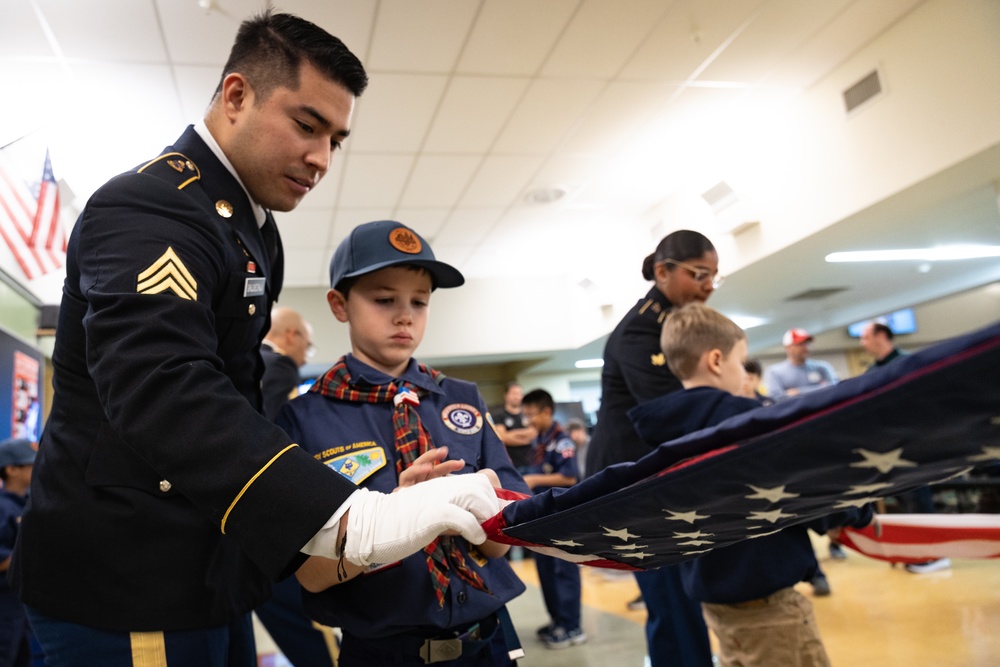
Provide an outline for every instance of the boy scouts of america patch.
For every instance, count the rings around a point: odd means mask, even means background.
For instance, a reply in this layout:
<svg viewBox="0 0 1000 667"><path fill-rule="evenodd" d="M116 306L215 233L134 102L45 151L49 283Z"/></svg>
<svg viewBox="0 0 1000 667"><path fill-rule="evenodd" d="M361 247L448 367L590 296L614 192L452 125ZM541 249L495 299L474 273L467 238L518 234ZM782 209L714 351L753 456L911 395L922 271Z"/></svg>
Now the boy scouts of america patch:
<svg viewBox="0 0 1000 667"><path fill-rule="evenodd" d="M393 248L401 252L409 254L417 254L421 252L422 248L422 244L419 238L408 229L399 227L391 231L389 237L389 241Z"/></svg>
<svg viewBox="0 0 1000 667"><path fill-rule="evenodd" d="M353 483L359 485L370 476L386 465L386 458L384 452L381 448L376 447L362 450L353 451L325 462L331 468Z"/></svg>
<svg viewBox="0 0 1000 667"><path fill-rule="evenodd" d="M175 295L187 300L197 300L197 282L172 248L168 246L167 250L147 268L137 275L137 293L149 295L171 292Z"/></svg>
<svg viewBox="0 0 1000 667"><path fill-rule="evenodd" d="M483 424L483 418L481 413L474 406L459 403L449 405L443 409L441 415L443 421L448 428L462 435L471 435L481 431Z"/></svg>

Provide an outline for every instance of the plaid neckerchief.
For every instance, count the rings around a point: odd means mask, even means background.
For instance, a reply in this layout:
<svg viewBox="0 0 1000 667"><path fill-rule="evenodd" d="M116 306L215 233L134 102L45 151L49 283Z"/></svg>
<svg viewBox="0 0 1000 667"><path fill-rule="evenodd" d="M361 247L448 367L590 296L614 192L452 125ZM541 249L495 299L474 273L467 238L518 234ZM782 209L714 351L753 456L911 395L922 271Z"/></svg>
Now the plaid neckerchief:
<svg viewBox="0 0 1000 667"><path fill-rule="evenodd" d="M543 465L548 445L566 436L559 423L553 422L550 428L536 438L533 454L533 465Z"/></svg>
<svg viewBox="0 0 1000 667"><path fill-rule="evenodd" d="M422 424L417 409L421 397L428 395L427 391L411 383L397 379L386 384L374 385L361 380L353 383L346 364L346 357L341 357L328 371L315 382L310 391L338 400L355 402L382 403L390 402L394 403L393 418L394 434L397 457L396 465L397 475L410 466L416 458L434 447L430 434ZM449 536L440 536L424 548L427 564L439 606L443 608L450 579L449 570L454 570L459 577L476 588L489 592L480 575L468 565L454 538ZM417 367L440 385L446 376L436 370L421 364Z"/></svg>

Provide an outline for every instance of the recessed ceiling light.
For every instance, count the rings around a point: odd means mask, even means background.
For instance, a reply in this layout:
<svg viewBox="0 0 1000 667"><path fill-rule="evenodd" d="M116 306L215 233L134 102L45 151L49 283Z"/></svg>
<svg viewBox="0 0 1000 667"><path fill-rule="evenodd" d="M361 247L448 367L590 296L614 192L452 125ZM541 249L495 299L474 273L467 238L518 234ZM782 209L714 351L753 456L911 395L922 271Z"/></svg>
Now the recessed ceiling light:
<svg viewBox="0 0 1000 667"><path fill-rule="evenodd" d="M567 188L560 186L546 186L535 188L527 192L524 197L525 201L532 204L548 204L562 199L567 193Z"/></svg>
<svg viewBox="0 0 1000 667"><path fill-rule="evenodd" d="M760 317L749 315L729 315L731 320L744 330L756 327L767 323L769 320Z"/></svg>
<svg viewBox="0 0 1000 667"><path fill-rule="evenodd" d="M900 249L857 251L837 252L827 255L825 259L829 263L848 262L899 261L905 260L928 261L943 261L1000 257L1000 246L976 245L954 245L920 249Z"/></svg>
<svg viewBox="0 0 1000 667"><path fill-rule="evenodd" d="M594 368L599 368L603 367L604 363L604 359L583 359L575 362L575 367L579 369Z"/></svg>

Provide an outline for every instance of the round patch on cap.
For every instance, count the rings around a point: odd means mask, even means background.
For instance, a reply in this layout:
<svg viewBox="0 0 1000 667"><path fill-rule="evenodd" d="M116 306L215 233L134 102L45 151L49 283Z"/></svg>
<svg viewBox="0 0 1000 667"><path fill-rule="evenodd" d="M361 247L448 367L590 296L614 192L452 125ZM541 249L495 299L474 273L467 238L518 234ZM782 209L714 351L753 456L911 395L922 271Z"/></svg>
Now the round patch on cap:
<svg viewBox="0 0 1000 667"><path fill-rule="evenodd" d="M401 252L409 254L419 254L422 250L422 244L420 238L409 229L402 227L397 227L390 232L389 241L393 248Z"/></svg>
<svg viewBox="0 0 1000 667"><path fill-rule="evenodd" d="M482 415L476 407L466 404L452 404L445 407L442 411L441 416L446 426L450 429L462 435L472 435L480 431L483 426L483 419Z"/></svg>

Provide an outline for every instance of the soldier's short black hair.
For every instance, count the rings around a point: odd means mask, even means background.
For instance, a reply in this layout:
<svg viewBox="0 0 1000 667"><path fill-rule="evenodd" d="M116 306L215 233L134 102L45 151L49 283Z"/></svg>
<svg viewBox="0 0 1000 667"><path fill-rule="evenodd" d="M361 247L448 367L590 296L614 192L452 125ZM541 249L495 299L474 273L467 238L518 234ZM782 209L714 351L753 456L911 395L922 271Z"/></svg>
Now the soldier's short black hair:
<svg viewBox="0 0 1000 667"><path fill-rule="evenodd" d="M700 258L708 252L716 252L714 245L707 237L697 231L682 229L671 233L664 237L657 246L655 251L644 259L642 267L642 273L645 280L653 280L655 276L655 264L667 260L685 262L694 259Z"/></svg>
<svg viewBox="0 0 1000 667"><path fill-rule="evenodd" d="M356 97L361 95L367 86L368 77L359 59L337 38L311 22L293 15L273 12L269 9L253 16L241 24L215 93L219 95L224 78L234 72L243 74L255 91L258 101L266 99L273 90L281 85L296 90L299 84L299 73L302 62L306 60L332 81L341 85Z"/></svg>

